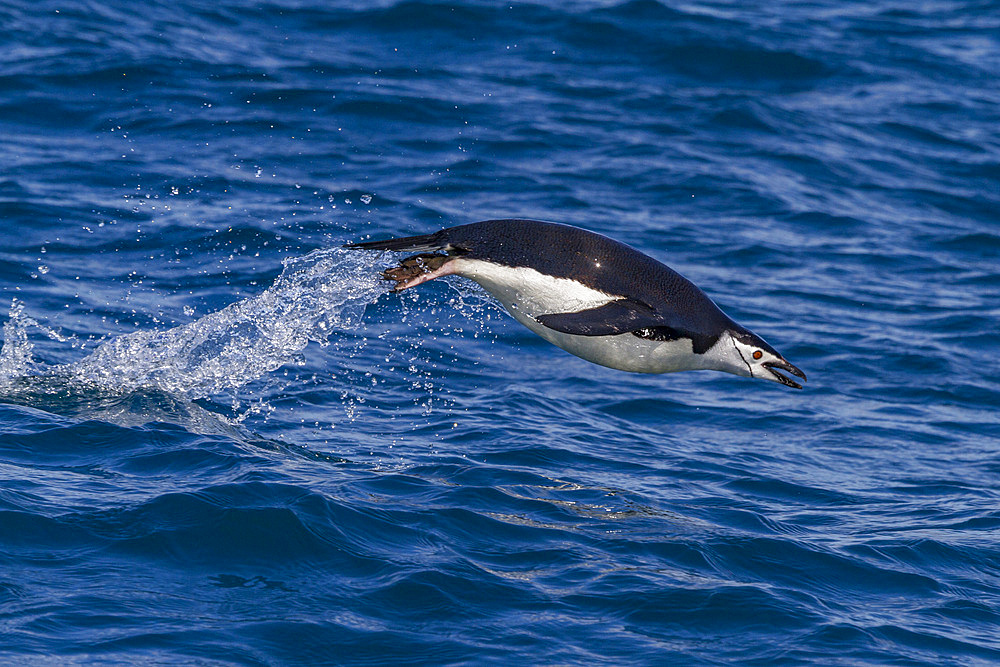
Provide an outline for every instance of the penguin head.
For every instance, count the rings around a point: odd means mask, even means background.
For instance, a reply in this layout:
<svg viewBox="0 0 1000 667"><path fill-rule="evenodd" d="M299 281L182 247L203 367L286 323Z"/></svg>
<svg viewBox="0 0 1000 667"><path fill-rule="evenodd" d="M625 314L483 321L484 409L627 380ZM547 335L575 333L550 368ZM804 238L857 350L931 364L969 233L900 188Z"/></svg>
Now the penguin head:
<svg viewBox="0 0 1000 667"><path fill-rule="evenodd" d="M803 380L807 380L804 372L789 362L779 353L758 335L742 327L727 330L722 339L728 338L734 352L728 355L729 366L725 370L734 374L775 381L790 387L801 389L802 385L778 371L784 371Z"/></svg>

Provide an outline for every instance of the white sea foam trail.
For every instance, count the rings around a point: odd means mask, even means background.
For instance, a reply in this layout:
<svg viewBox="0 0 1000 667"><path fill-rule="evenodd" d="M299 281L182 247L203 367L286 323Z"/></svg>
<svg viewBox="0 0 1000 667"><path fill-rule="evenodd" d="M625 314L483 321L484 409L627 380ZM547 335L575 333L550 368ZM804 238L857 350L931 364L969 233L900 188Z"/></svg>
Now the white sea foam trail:
<svg viewBox="0 0 1000 667"><path fill-rule="evenodd" d="M89 355L76 363L39 369L33 364L27 330L31 325L55 335L23 314L23 305L15 301L4 329L4 345L0 354L0 388L31 375L55 376L115 392L154 389L193 399L238 388L294 360L311 340L324 344L333 333L354 327L362 316L366 305L387 289L379 279L378 258L337 248L318 250L301 257L285 260L283 273L262 293L235 303L188 324L161 331L142 331L120 336L102 344Z"/></svg>
<svg viewBox="0 0 1000 667"><path fill-rule="evenodd" d="M29 326L34 325L34 321L24 315L24 304L15 299L11 306L8 320L3 327L3 345L0 349L0 388L4 388L18 378L26 376L30 372L32 346L29 340L27 330Z"/></svg>

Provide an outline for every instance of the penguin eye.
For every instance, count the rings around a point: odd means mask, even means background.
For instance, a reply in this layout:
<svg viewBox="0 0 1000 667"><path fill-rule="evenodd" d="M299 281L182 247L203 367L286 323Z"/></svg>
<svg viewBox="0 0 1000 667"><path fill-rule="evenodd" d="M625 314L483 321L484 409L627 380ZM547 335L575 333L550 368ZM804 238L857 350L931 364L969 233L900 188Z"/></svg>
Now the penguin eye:
<svg viewBox="0 0 1000 667"><path fill-rule="evenodd" d="M752 354L753 358L757 360L761 359L763 353L759 350L755 350Z"/></svg>

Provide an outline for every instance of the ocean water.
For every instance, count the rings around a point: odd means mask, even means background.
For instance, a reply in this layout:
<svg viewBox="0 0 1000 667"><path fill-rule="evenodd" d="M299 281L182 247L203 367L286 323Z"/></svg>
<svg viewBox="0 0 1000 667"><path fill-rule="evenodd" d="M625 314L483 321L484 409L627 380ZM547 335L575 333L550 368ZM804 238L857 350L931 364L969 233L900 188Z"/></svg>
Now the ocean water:
<svg viewBox="0 0 1000 667"><path fill-rule="evenodd" d="M0 490L0 660L6 664L778 664L976 665L1000 662L1000 6L995 0L709 2L614 1L547 3L405 0L359 4L310 0L6 1L0 8ZM622 240L682 272L809 374L804 390L706 371L646 377L609 370L568 355L519 326L477 286L454 277L394 295L378 277L392 254L342 250L347 241L419 233L500 216L572 223Z"/></svg>

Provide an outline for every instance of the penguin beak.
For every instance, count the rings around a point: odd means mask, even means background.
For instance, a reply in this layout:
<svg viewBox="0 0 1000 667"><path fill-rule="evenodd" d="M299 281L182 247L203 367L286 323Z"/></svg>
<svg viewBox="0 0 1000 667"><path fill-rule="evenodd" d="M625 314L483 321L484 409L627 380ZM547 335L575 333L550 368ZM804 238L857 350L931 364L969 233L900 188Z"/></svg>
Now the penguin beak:
<svg viewBox="0 0 1000 667"><path fill-rule="evenodd" d="M794 388L801 389L802 385L776 371L781 370L791 374L805 381L807 376L800 369L784 360L780 361L768 361L761 364L775 377L771 378L787 386Z"/></svg>

